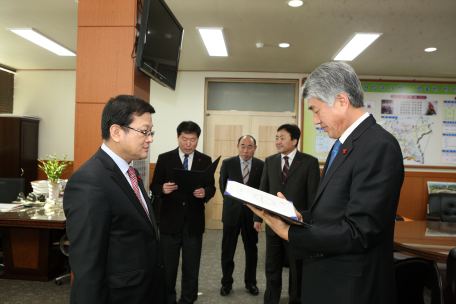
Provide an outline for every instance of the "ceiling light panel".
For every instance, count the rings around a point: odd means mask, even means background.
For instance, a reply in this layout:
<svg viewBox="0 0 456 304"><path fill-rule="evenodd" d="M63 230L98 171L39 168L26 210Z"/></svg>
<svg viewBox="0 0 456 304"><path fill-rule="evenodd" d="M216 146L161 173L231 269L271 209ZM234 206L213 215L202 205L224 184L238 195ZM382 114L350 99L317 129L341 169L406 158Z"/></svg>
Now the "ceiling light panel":
<svg viewBox="0 0 456 304"><path fill-rule="evenodd" d="M291 45L290 44L286 43L281 43L280 42L279 47L283 48L287 48Z"/></svg>
<svg viewBox="0 0 456 304"><path fill-rule="evenodd" d="M355 58L371 44L383 33L356 33L355 35L348 43L336 56L333 60L340 61L351 61Z"/></svg>
<svg viewBox="0 0 456 304"><path fill-rule="evenodd" d="M202 38L206 48L210 56L217 56L224 57L228 56L223 34L223 28L198 28L200 34Z"/></svg>
<svg viewBox="0 0 456 304"><path fill-rule="evenodd" d="M292 1L288 1L288 5L292 7L298 7L303 5L303 1L299 0L290 0Z"/></svg>
<svg viewBox="0 0 456 304"><path fill-rule="evenodd" d="M32 42L56 54L60 56L77 56L74 52L62 46L49 38L48 38L36 30L32 28L25 28L23 29L8 29L11 31Z"/></svg>
<svg viewBox="0 0 456 304"><path fill-rule="evenodd" d="M433 52L437 50L437 48L431 47L429 48L427 48L423 51L428 52Z"/></svg>

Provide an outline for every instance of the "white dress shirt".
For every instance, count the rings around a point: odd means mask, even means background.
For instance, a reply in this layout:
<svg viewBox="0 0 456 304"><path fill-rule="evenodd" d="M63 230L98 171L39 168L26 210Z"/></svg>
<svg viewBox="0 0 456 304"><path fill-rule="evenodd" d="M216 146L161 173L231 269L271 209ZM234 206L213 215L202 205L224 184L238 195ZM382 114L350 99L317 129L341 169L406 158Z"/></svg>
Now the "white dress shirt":
<svg viewBox="0 0 456 304"><path fill-rule="evenodd" d="M348 137L363 121L369 117L369 113L366 112L357 120L340 136L339 141L343 144L344 142Z"/></svg>
<svg viewBox="0 0 456 304"><path fill-rule="evenodd" d="M119 168L132 188L133 189L130 178L128 174L129 165L130 166L132 166L132 163L129 164L124 160L116 154L108 147L103 143L101 147L101 149L107 153L113 160ZM149 213L149 210L141 190L139 190L139 191L143 204ZM139 180L138 183L140 182Z"/></svg>
<svg viewBox="0 0 456 304"><path fill-rule="evenodd" d="M188 170L191 170L192 166L193 159L194 153L193 151L192 153L188 155ZM178 149L180 158L183 165L185 158L185 153L183 153L180 149L180 148Z"/></svg>
<svg viewBox="0 0 456 304"><path fill-rule="evenodd" d="M288 156L288 163L290 168L291 166L291 165L295 156L296 156L297 151L296 147L292 152L287 155L281 154L281 165L282 171L285 164L284 156Z"/></svg>

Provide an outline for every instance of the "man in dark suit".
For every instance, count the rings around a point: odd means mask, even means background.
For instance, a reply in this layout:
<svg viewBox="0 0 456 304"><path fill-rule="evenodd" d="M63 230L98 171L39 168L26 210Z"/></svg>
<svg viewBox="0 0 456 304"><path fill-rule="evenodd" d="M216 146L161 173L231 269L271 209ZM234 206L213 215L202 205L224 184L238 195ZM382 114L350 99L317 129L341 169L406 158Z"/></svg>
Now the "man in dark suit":
<svg viewBox="0 0 456 304"><path fill-rule="evenodd" d="M258 251L257 247L258 239L258 233L253 226L253 212L245 205L229 197L224 197L223 202L223 212L222 216L223 228L222 251L221 257L223 278L221 280L222 287L219 293L223 296L228 295L232 289L233 279L232 275L234 270L234 259L239 233L241 233L244 246L246 260L244 278L245 286L252 295L258 295L259 292L257 287L256 272L258 256ZM237 146L239 155L224 160L221 167L219 180L220 190L223 196L225 191L226 185L228 179L245 184L256 189L259 188L264 162L254 157L253 156L257 148L255 139L250 134L239 138Z"/></svg>
<svg viewBox="0 0 456 304"><path fill-rule="evenodd" d="M181 295L178 303L192 303L197 300L199 268L200 264L202 244L202 235L205 229L205 205L215 194L215 182L213 176L200 188L191 193L180 192L177 185L171 182L173 168L197 171L203 171L212 164L210 157L195 150L197 146L201 129L196 123L189 121L184 121L177 128L178 148L159 155L154 172L151 188L154 195L161 198L161 203L159 220L161 235L161 242L164 254L165 273L168 303L176 303L176 283L180 253L182 248L182 270Z"/></svg>
<svg viewBox="0 0 456 304"><path fill-rule="evenodd" d="M136 96L120 95L108 101L103 111L101 121L103 144L99 150L71 176L66 186L63 204L66 219L66 229L70 245L69 258L74 277L71 289L70 304L127 303L165 303L164 271L162 253L160 248L157 224L150 201L144 187L143 182L137 171L131 165L132 160L146 159L149 151L149 144L153 142L153 135L151 114L155 112L151 105Z"/></svg>
<svg viewBox="0 0 456 304"><path fill-rule="evenodd" d="M298 151L297 147L301 133L298 126L289 124L285 124L278 128L276 138L276 146L279 153L266 158L265 164L261 180L260 190L275 195L279 192L284 193L289 201L291 201L297 210L305 211L309 209L315 197L320 177L320 173L318 160L314 157ZM289 248L288 243L280 238L272 229L266 226L266 289L264 297L264 303L279 303L282 286L282 268L285 255L288 257L289 265L289 303L301 303L302 259L300 258L295 260L291 255ZM255 215L254 220L257 231L261 230L261 218Z"/></svg>
<svg viewBox="0 0 456 304"><path fill-rule="evenodd" d="M404 175L403 159L400 147L396 139L363 110L363 90L360 82L354 71L349 65L339 62L330 62L322 65L313 72L305 82L302 93L302 98L307 99L308 107L313 113L315 124L320 124L330 137L337 139L326 162L314 203L310 211L298 216L313 227L294 225L290 226L278 218L267 213L254 209L278 235L289 241L290 248L295 258L304 258L302 290L303 303L340 303L375 304L396 303L395 280L393 262L393 245L395 217Z"/></svg>

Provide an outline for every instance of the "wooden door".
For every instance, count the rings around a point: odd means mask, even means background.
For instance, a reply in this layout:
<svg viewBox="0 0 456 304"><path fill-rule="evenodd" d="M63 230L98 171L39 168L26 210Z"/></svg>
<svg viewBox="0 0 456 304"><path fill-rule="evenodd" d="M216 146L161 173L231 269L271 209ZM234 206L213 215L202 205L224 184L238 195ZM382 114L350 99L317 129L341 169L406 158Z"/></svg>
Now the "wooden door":
<svg viewBox="0 0 456 304"><path fill-rule="evenodd" d="M223 229L223 223L221 222L223 207L223 198L219 188L219 183L220 169L222 161L227 158L238 155L237 143L239 138L243 135L251 135L256 139L258 147L254 156L263 160L268 156L277 153L275 146L275 137L277 128L281 125L287 123L296 123L296 118L294 113L256 112L243 112L215 111L208 111L205 123L204 153L211 156L214 161L218 156L221 156L220 162L215 174L216 193L214 197L207 203L205 216L206 220L206 228L211 229Z"/></svg>

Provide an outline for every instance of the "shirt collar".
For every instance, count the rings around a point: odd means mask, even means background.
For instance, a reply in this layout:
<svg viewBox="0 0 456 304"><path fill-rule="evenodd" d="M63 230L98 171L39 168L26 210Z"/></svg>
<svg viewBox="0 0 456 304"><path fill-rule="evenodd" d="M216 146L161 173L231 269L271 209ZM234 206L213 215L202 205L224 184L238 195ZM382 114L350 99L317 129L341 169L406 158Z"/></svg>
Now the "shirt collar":
<svg viewBox="0 0 456 304"><path fill-rule="evenodd" d="M293 159L295 156L297 152L297 148L295 148L292 152L287 155L281 154L281 156L282 160L285 156L288 156L289 159Z"/></svg>
<svg viewBox="0 0 456 304"><path fill-rule="evenodd" d="M103 143L101 147L101 149L107 153L113 160L119 168L121 171L121 172L125 174L128 170L130 165L132 165L132 163L128 164L125 160L120 157L107 146Z"/></svg>
<svg viewBox="0 0 456 304"><path fill-rule="evenodd" d="M248 160L247 161L248 165L251 165L252 163L252 161L253 157L252 157ZM241 165L244 161L240 155L239 158L241 163Z"/></svg>
<svg viewBox="0 0 456 304"><path fill-rule="evenodd" d="M185 153L182 152L180 148L178 148L180 158L182 159L184 157ZM191 158L193 157L194 153L193 151L188 157Z"/></svg>
<svg viewBox="0 0 456 304"><path fill-rule="evenodd" d="M363 121L369 117L369 113L367 112L366 112L357 120L340 136L339 141L343 144L348 137Z"/></svg>

